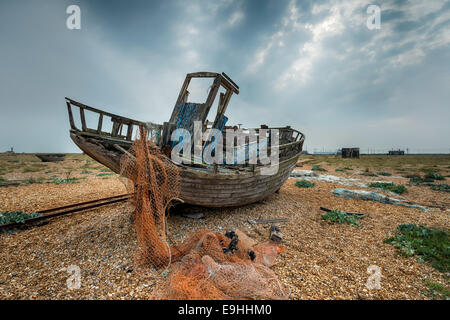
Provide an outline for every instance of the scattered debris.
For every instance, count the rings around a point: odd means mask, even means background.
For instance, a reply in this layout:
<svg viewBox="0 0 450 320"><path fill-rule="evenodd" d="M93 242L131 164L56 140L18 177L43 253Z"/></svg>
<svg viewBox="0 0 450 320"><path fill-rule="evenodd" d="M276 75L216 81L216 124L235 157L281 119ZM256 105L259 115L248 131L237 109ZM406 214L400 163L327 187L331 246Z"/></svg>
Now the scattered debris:
<svg viewBox="0 0 450 320"><path fill-rule="evenodd" d="M270 229L270 240L276 242L281 242L283 238L283 236L280 230L276 225L272 225Z"/></svg>
<svg viewBox="0 0 450 320"><path fill-rule="evenodd" d="M275 218L273 219L265 219L253 220L249 219L248 222L251 224L259 224L274 223L287 222L290 220L287 218Z"/></svg>
<svg viewBox="0 0 450 320"><path fill-rule="evenodd" d="M201 212L197 212L193 213L182 213L182 217L193 219L202 219L204 218L204 214Z"/></svg>
<svg viewBox="0 0 450 320"><path fill-rule="evenodd" d="M411 202L394 198L389 197L379 193L362 190L352 190L341 188L337 188L332 191L333 194L339 197L347 199L363 200L367 200L386 204L399 205L414 208L420 209L424 211L428 211L430 210L420 205L412 204Z"/></svg>
<svg viewBox="0 0 450 320"><path fill-rule="evenodd" d="M238 243L238 235L233 231L229 231L231 232L226 232L225 235L227 238L232 239L227 247L223 247L223 252L226 253L230 253L234 254L238 249L237 247Z"/></svg>
<svg viewBox="0 0 450 320"><path fill-rule="evenodd" d="M290 177L297 178L302 178L306 180L311 180L320 181L339 184L349 186L367 187L366 183L364 183L359 179L350 178L346 178L338 176L323 174L318 174L313 171L309 170L295 170L291 173Z"/></svg>

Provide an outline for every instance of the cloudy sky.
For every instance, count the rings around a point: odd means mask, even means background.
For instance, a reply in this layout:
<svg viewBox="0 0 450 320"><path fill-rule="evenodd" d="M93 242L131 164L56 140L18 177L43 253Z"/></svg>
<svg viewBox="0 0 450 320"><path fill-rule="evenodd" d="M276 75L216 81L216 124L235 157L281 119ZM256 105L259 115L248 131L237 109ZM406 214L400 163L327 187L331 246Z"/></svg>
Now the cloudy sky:
<svg viewBox="0 0 450 320"><path fill-rule="evenodd" d="M342 146L359 146L364 150L386 150L399 147L422 152L450 152L450 1L341 1L219 0L209 1L187 0L162 1L0 0L0 151L6 151L12 145L17 152L79 152L69 137L69 126L64 97L68 96L89 105L136 119L161 123L169 118L186 73L198 71L226 72L240 86L241 94L233 97L227 111L230 124L242 123L246 126L273 125L290 125L305 133L307 150L333 150ZM68 30L66 8L74 3L81 8L81 30ZM371 3L381 8L381 28L369 30L367 8Z"/></svg>

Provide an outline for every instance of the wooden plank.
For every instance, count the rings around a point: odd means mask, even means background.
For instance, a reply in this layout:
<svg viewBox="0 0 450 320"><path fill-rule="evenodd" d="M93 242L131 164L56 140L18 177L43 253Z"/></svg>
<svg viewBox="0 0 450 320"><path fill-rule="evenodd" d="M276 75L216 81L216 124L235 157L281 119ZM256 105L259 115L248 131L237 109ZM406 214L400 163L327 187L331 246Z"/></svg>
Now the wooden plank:
<svg viewBox="0 0 450 320"><path fill-rule="evenodd" d="M84 108L85 109L96 113L100 113L108 117L120 119L121 122L126 123L132 123L137 125L141 125L145 126L145 123L140 121L134 120L129 118L114 114L95 108L89 106L76 101L66 97L65 99L72 105L74 105L80 108Z"/></svg>
<svg viewBox="0 0 450 320"><path fill-rule="evenodd" d="M126 140L131 141L132 139L133 128L133 124L129 124L128 126Z"/></svg>
<svg viewBox="0 0 450 320"><path fill-rule="evenodd" d="M70 103L66 101L67 107L68 108L69 120L71 128L74 129L78 130L75 125L73 116L71 107Z"/></svg>
<svg viewBox="0 0 450 320"><path fill-rule="evenodd" d="M289 222L289 218L276 218L272 219L266 219L252 220L248 220L249 223L254 224L274 223L287 222Z"/></svg>
<svg viewBox="0 0 450 320"><path fill-rule="evenodd" d="M118 135L118 129L119 123L113 120L112 119L113 123L111 134L112 137L117 137Z"/></svg>
<svg viewBox="0 0 450 320"><path fill-rule="evenodd" d="M99 118L97 130L98 134L99 133L103 132L101 131L102 129L103 115L104 114L100 113Z"/></svg>
<svg viewBox="0 0 450 320"><path fill-rule="evenodd" d="M82 128L83 131L87 131L86 128L87 128L86 126L86 122L85 118L84 109L82 108L80 108L80 116Z"/></svg>

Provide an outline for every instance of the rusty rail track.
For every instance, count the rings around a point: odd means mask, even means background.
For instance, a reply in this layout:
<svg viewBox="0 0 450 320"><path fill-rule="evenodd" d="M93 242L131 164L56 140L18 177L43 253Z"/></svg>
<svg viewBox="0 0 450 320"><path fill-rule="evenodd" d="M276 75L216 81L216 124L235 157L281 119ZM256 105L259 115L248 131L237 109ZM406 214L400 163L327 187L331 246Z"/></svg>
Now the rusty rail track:
<svg viewBox="0 0 450 320"><path fill-rule="evenodd" d="M10 228L22 226L33 223L38 221L45 220L55 217L68 214L87 210L103 206L126 201L130 198L132 194L124 194L120 195L104 198L88 201L48 209L37 212L43 214L41 216L28 219L23 222L15 222L7 224L0 225L0 229L6 228Z"/></svg>

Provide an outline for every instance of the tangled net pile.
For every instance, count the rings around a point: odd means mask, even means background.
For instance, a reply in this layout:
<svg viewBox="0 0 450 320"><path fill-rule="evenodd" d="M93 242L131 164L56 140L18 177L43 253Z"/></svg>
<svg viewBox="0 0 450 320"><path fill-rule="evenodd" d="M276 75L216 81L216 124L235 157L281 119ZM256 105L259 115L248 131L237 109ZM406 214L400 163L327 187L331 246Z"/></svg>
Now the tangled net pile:
<svg viewBox="0 0 450 320"><path fill-rule="evenodd" d="M146 139L147 134L141 126L139 135L129 153L124 155L121 160L122 175L130 179L129 190L134 192L134 217L137 231L138 249L135 262L138 267L147 267L166 268L165 276L156 287L152 294L153 299L288 299L289 291L277 278L275 274L270 268L274 263L276 257L283 249L274 243L268 242L253 246L239 239L233 231L224 235L207 230L194 233L182 243L169 245L167 231L166 210L171 201L179 196L180 186L179 169L165 157L154 143Z"/></svg>

